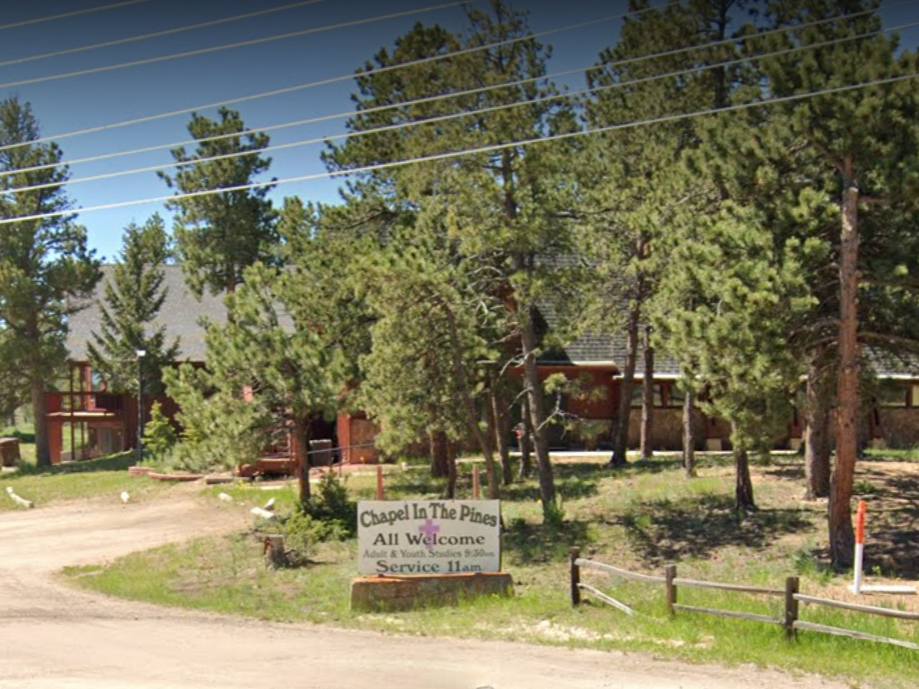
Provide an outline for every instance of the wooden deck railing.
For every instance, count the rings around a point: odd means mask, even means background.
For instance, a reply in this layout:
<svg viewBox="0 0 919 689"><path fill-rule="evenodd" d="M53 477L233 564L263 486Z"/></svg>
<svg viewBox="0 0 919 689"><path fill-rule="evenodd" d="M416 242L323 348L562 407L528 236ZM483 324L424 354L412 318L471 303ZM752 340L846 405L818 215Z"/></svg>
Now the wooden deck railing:
<svg viewBox="0 0 919 689"><path fill-rule="evenodd" d="M915 613L852 603L801 594L799 576L787 577L784 589L759 587L698 580L678 577L676 565L666 565L663 576L636 573L597 561L581 558L579 549L575 548L570 551L570 587L572 606L579 606L582 601L582 591L629 615L635 615L636 611L627 604L581 581L582 570L594 570L628 580L654 584L664 583L666 612L672 618L679 612L703 614L781 626L789 639L795 638L798 631L809 631L888 644L919 651L919 644L905 640L879 636L857 631L799 620L800 604L824 606L858 613L919 622L919 613ZM725 591L748 595L784 598L784 617L777 617L740 611L686 605L678 602L679 588L693 588Z"/></svg>

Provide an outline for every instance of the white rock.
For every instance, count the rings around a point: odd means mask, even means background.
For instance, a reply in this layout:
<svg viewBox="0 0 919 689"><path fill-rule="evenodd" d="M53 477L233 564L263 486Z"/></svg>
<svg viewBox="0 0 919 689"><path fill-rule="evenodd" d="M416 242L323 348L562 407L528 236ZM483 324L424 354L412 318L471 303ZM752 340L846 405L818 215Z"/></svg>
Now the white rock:
<svg viewBox="0 0 919 689"><path fill-rule="evenodd" d="M251 514L269 520L276 519L277 515L273 512L264 509L259 507L255 507L251 509Z"/></svg>

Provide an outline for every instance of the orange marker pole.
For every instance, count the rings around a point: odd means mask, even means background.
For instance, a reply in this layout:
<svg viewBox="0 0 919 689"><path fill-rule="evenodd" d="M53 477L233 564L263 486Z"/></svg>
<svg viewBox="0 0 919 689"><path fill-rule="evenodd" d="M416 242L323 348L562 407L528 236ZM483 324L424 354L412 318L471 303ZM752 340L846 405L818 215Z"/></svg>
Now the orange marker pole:
<svg viewBox="0 0 919 689"><path fill-rule="evenodd" d="M861 591L862 585L863 565L864 555L865 533L866 505L865 501L859 501L857 509L856 522L856 534L854 572L854 579L852 587L852 591L858 595Z"/></svg>
<svg viewBox="0 0 919 689"><path fill-rule="evenodd" d="M477 464L473 464L473 498L478 500L480 496L480 487L479 470Z"/></svg>
<svg viewBox="0 0 919 689"><path fill-rule="evenodd" d="M377 464L377 486L376 499L381 501L384 499L383 482L383 476L382 465Z"/></svg>

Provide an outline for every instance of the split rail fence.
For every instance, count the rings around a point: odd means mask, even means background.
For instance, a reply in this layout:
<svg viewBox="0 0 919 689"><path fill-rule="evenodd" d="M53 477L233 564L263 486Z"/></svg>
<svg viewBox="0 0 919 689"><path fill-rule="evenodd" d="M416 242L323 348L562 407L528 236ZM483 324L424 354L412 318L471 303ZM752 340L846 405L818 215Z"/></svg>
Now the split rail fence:
<svg viewBox="0 0 919 689"><path fill-rule="evenodd" d="M801 594L799 576L787 577L784 590L695 580L677 577L677 565L666 565L663 575L640 574L599 562L581 558L579 548L570 551L570 588L572 605L576 607L582 603L582 591L629 615L635 615L636 611L625 603L581 581L582 570L594 570L632 581L664 585L667 614L673 618L678 611L739 619L784 627L788 639L794 639L799 630L841 636L893 645L919 651L919 644L908 641L804 621L799 618L801 605L823 606L858 613L919 622L919 613L915 613L852 603ZM678 602L678 593L680 588L708 589L784 599L784 616L780 618L759 614L687 605Z"/></svg>

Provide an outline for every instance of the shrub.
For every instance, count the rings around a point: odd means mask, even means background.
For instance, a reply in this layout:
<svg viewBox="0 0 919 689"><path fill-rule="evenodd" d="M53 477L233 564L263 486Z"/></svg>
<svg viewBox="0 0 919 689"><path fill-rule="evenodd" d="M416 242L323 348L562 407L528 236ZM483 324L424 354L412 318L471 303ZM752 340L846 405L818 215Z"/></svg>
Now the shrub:
<svg viewBox="0 0 919 689"><path fill-rule="evenodd" d="M349 499L346 484L333 471L324 473L308 505L306 512L313 519L329 523L338 523L346 538L352 536L356 533L357 525L357 516L356 503Z"/></svg>
<svg viewBox="0 0 919 689"><path fill-rule="evenodd" d="M150 418L144 427L143 441L145 450L154 461L162 461L173 448L177 441L177 434L171 422L162 412L160 402L155 402L151 409Z"/></svg>
<svg viewBox="0 0 919 689"><path fill-rule="evenodd" d="M342 541L353 536L356 532L357 521L356 504L348 498L346 485L332 472L327 472L323 476L313 496L305 509L300 508L284 521L283 532L288 552L293 555L292 561L305 564L307 560L307 555L316 543L331 541Z"/></svg>
<svg viewBox="0 0 919 689"><path fill-rule="evenodd" d="M285 520L283 526L283 533L286 547L289 553L296 555L291 560L305 563L308 554L316 543L331 541L339 541L347 539L347 534L338 521L321 521L304 512L298 510Z"/></svg>

